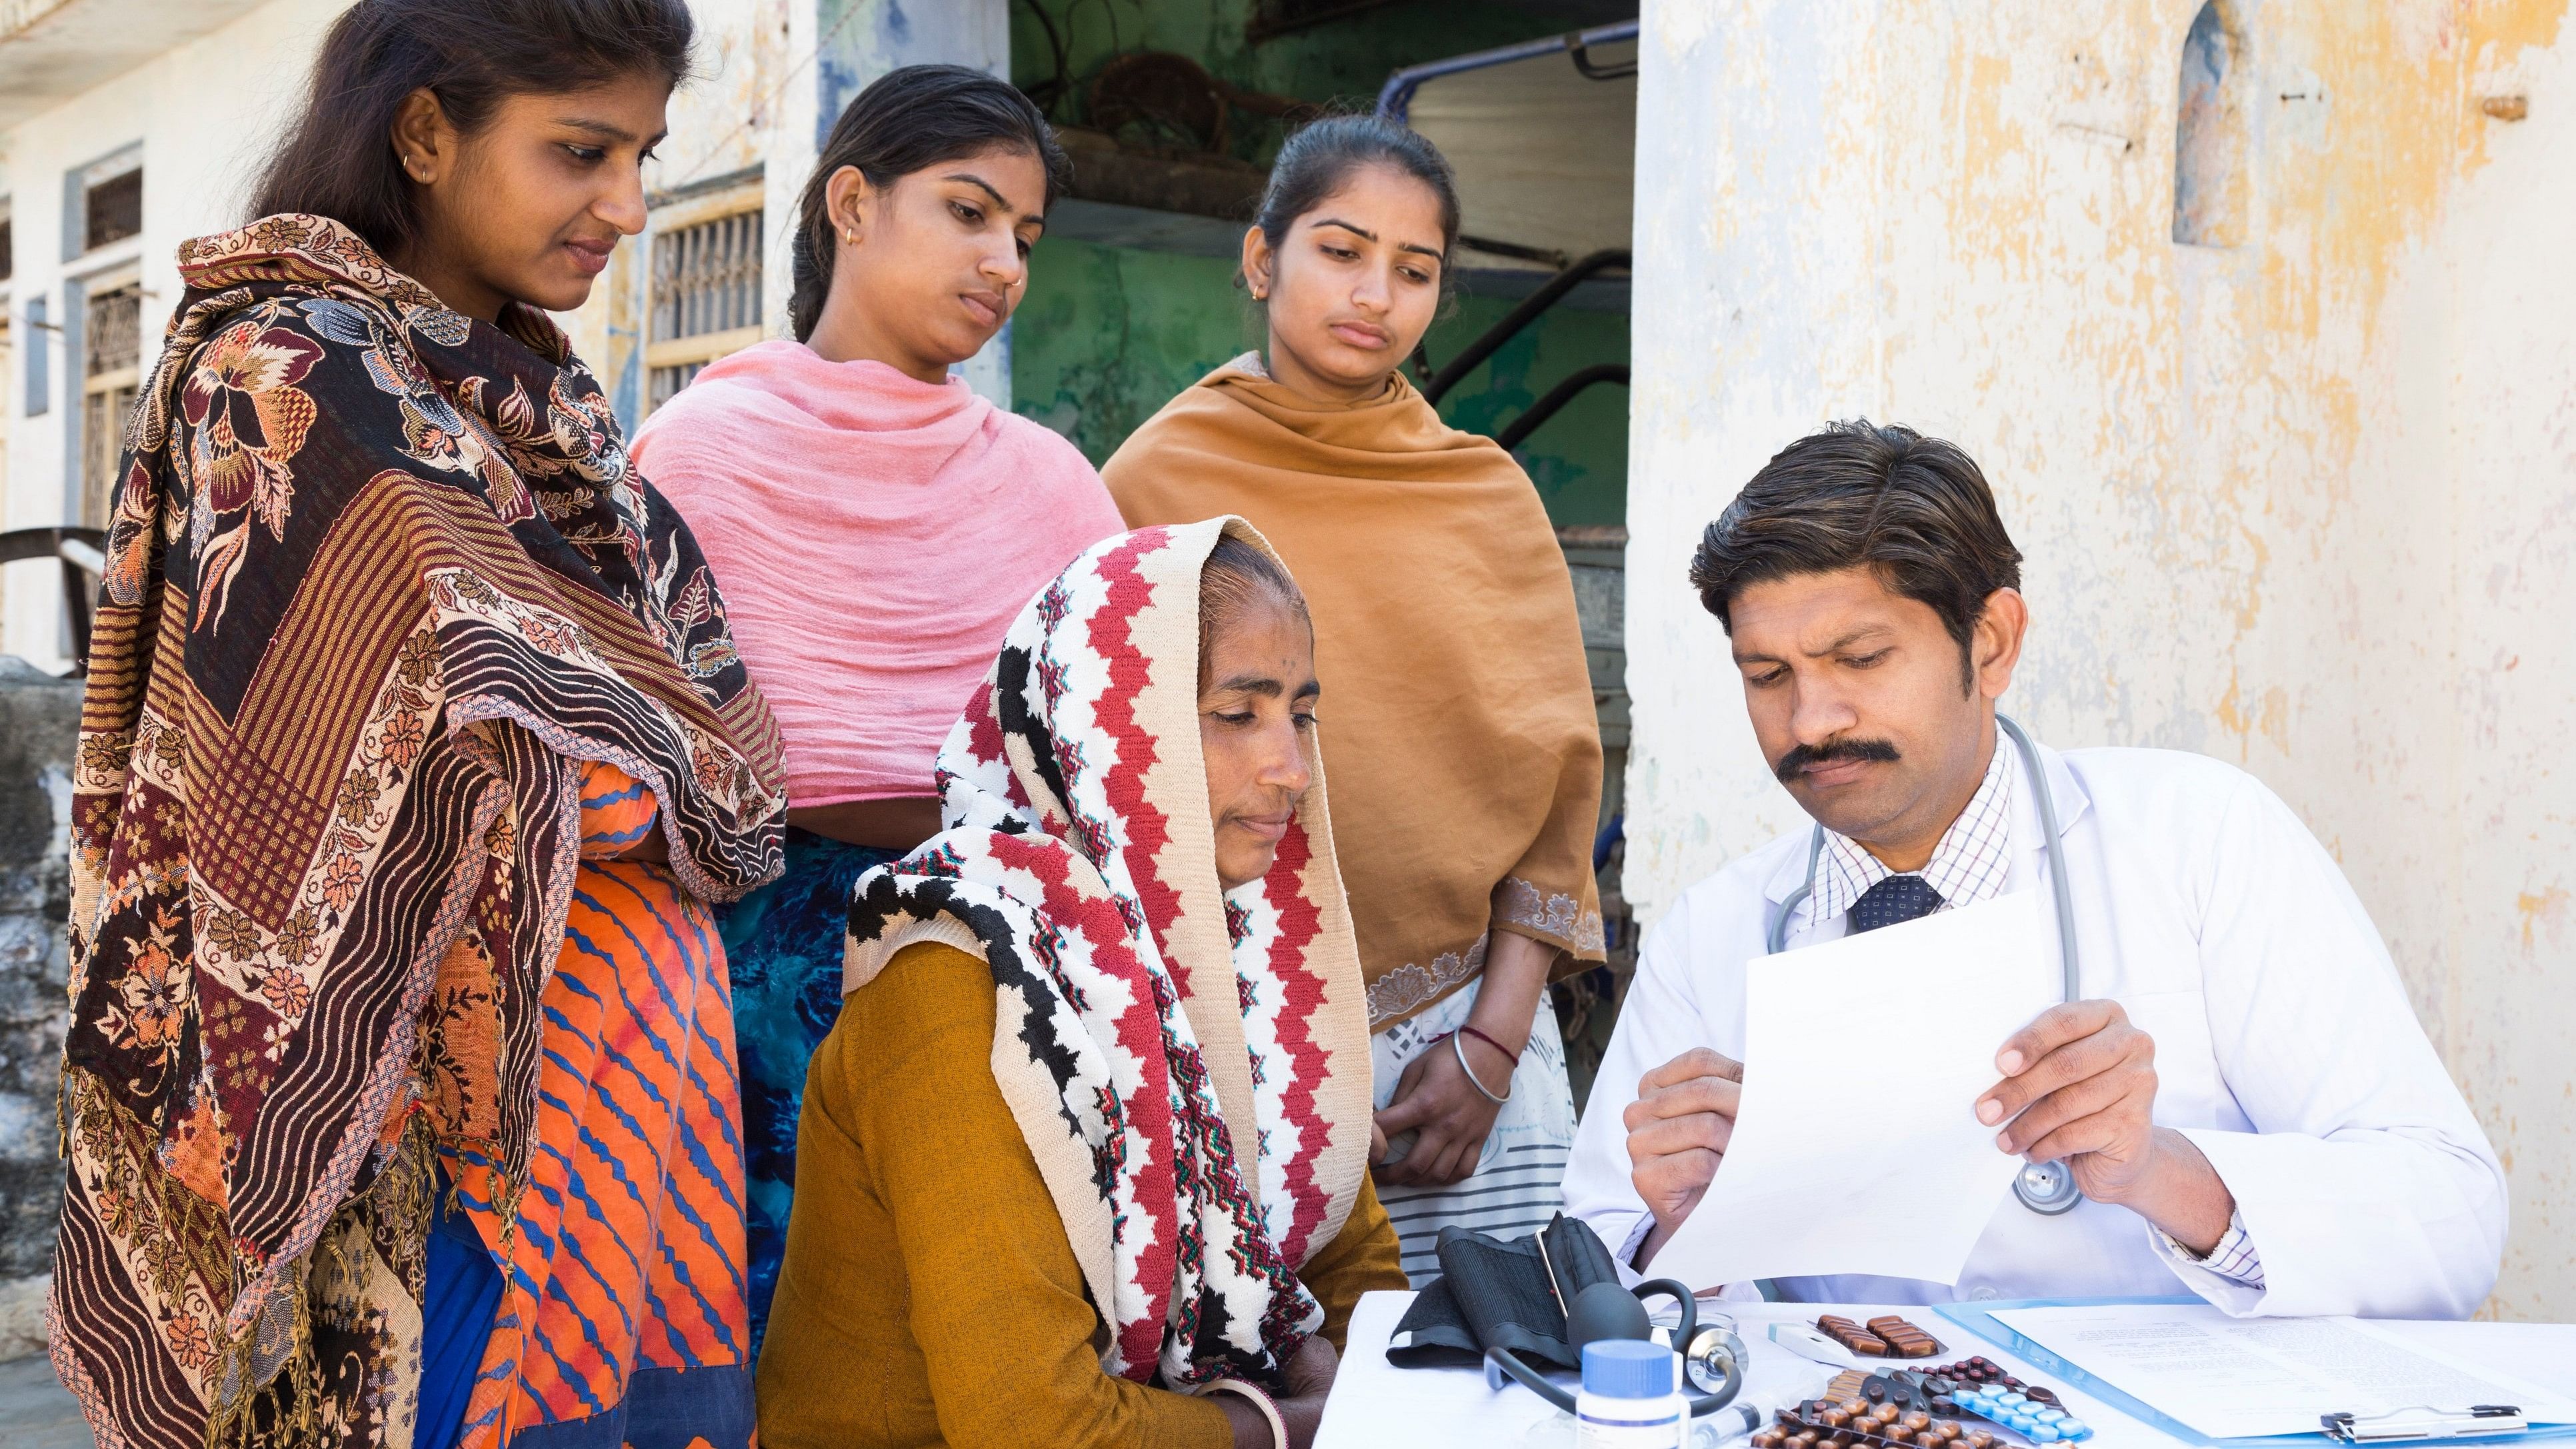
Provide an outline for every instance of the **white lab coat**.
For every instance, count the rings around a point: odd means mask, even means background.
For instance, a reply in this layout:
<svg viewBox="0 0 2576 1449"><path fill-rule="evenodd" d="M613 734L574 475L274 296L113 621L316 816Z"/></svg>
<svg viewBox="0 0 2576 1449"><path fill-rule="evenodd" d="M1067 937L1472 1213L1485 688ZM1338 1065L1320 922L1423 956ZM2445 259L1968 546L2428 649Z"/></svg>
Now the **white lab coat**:
<svg viewBox="0 0 2576 1449"><path fill-rule="evenodd" d="M2508 1213L2504 1176L2494 1151L2420 1028L2378 932L2332 858L2279 799L2247 773L2192 754L2144 749L2090 749L2063 754L2043 748L2070 872L2084 995L2115 998L2156 1044L2156 1123L2181 1130L2207 1157L2233 1194L2267 1280L2258 1292L2187 1263L2130 1210L2087 1201L2062 1217L2041 1217L2003 1194L1957 1285L1855 1276L1779 1280L1783 1297L1860 1304L2191 1291L2232 1314L2464 1318L2483 1301L2498 1272ZM1699 1045L1744 1056L1744 964L1764 951L1768 923L1804 879L1811 833L1804 829L1767 844L1690 889L1650 934L1582 1120L1564 1186L1569 1211L1589 1221L1615 1253L1641 1237L1645 1208L1632 1186L1622 1118L1643 1072ZM2011 891L2041 891L2043 919L2053 922L2039 817L2026 780L2015 776ZM1848 1020L1816 1023L1818 1032L1902 1031L1855 1000ZM1812 933L1800 908L1787 949L1841 934L1840 917Z"/></svg>

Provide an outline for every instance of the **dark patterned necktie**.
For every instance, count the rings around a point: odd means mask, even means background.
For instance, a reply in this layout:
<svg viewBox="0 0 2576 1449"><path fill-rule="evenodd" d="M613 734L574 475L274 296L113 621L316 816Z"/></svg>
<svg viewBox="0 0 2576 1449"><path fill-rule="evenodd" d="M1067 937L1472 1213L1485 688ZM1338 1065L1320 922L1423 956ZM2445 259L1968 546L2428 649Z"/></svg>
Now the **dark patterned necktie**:
<svg viewBox="0 0 2576 1449"><path fill-rule="evenodd" d="M1862 895L1850 910L1850 932L1857 933L1914 920L1930 913L1942 903L1942 897L1921 875L1901 874L1884 878Z"/></svg>

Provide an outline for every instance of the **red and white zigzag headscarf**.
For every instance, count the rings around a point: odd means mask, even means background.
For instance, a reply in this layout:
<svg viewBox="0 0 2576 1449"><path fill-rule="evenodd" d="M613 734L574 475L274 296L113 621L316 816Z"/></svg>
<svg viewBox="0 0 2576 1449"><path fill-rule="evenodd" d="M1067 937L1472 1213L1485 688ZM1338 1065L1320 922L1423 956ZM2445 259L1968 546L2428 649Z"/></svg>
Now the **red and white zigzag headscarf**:
<svg viewBox="0 0 2576 1449"><path fill-rule="evenodd" d="M1267 547L1239 518L1122 534L1098 544L1031 600L938 759L945 832L858 881L850 914L844 991L862 988L907 944L940 940L988 961L998 995L992 1069L1043 1175L1109 1335L1105 1371L1183 1389L1228 1376L1272 1380L1323 1317L1295 1271L1341 1231L1362 1182L1369 1131L1370 1059L1364 985L1331 841L1323 768L1313 731L1305 737L1313 781L1265 879L1221 893L1197 722L1198 607L1202 564L1224 532Z"/></svg>

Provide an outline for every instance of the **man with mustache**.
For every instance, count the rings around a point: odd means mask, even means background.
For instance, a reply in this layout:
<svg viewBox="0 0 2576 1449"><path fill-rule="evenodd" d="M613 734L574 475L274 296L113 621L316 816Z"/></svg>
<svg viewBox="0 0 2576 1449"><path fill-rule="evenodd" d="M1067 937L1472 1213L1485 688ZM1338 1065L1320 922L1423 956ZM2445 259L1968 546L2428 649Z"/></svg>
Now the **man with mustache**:
<svg viewBox="0 0 2576 1449"><path fill-rule="evenodd" d="M2241 770L2185 752L2040 748L2072 896L2085 999L2051 1008L1997 1047L1994 1084L1968 1104L2003 1153L2064 1165L2084 1197L2056 1216L2002 1199L1956 1285L1851 1275L1777 1280L1784 1298L1860 1304L2193 1292L2232 1314L2464 1317L2486 1297L2498 1270L2506 1223L2503 1170L2416 1020L2384 944L2333 860L2279 798ZM1822 832L1798 829L1688 890L1650 936L1579 1130L1564 1195L1628 1270L1649 1270L1723 1162L1741 1091L1745 968L1782 926L1787 950L2015 892L2053 892L2036 793L1996 720L2029 624L2014 548L1976 463L1952 444L1858 421L1799 440L1773 458L1705 532L1691 580L1727 634L1763 757ZM1855 999L1847 1016L1813 1024L1819 1039L1903 1033Z"/></svg>

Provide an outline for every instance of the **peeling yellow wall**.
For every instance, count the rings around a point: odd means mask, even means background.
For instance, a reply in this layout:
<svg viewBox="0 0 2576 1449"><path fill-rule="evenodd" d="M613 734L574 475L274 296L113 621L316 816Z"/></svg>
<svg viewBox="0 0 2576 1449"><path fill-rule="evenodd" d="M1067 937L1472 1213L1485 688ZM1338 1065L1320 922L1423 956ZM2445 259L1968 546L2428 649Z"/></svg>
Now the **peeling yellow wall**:
<svg viewBox="0 0 2576 1449"><path fill-rule="evenodd" d="M2492 1312L2576 1320L2576 905L2576 771L2565 736L2576 715L2576 35L2563 0L2241 0L2231 7L2246 85L2245 243L2217 249L2172 242L2179 56L2199 0L1858 0L1847 6L1649 0L1640 106L1637 297L1630 513L1629 686L1636 705L1627 892L1650 914L1703 874L1800 819L1758 766L1720 634L1681 581L1696 534L1770 452L1828 417L1865 414L1953 437L1982 460L2026 554L2035 637L2009 707L2054 743L2191 748L2244 765L2285 795L2342 860L2397 955L2424 1022L2513 1169L2514 1231ZM2483 101L2523 96L2525 120L2492 118Z"/></svg>
<svg viewBox="0 0 2576 1449"><path fill-rule="evenodd" d="M791 7L790 0L695 0L691 8L698 28L692 55L694 74L671 98L667 111L668 135L645 170L645 185L656 198L685 192L694 185L763 165L765 291L764 318L784 318L786 252L777 222L810 165L811 63L799 67L789 55L792 25L810 17L811 4ZM620 245L585 306L562 319L579 355L588 362L624 418L640 419L651 241L649 231Z"/></svg>

